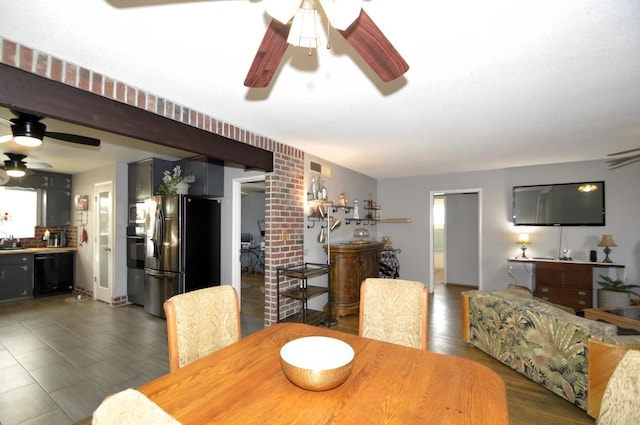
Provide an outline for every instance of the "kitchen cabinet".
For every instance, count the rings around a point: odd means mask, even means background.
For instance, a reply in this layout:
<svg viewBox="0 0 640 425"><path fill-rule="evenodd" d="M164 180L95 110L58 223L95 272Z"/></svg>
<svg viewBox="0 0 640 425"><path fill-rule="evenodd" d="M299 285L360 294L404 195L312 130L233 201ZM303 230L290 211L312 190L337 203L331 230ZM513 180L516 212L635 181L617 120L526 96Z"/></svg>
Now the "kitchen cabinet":
<svg viewBox="0 0 640 425"><path fill-rule="evenodd" d="M43 192L44 216L43 225L52 227L59 226L67 226L71 224L71 189L65 189L51 188Z"/></svg>
<svg viewBox="0 0 640 425"><path fill-rule="evenodd" d="M32 294L33 280L33 266L34 258L33 254L2 254L0 257L0 301L6 301L27 298L31 298Z"/></svg>
<svg viewBox="0 0 640 425"><path fill-rule="evenodd" d="M222 164L216 161L201 156L199 157L176 161L173 165L180 165L183 176L191 175L195 178L194 182L190 184L188 195L199 196L205 196L220 197L224 196L224 168Z"/></svg>
<svg viewBox="0 0 640 425"><path fill-rule="evenodd" d="M9 186L16 186L24 188L39 189L41 194L42 214L41 225L51 227L71 225L71 205L72 179L71 175L38 171L34 171L33 173L18 179L11 179Z"/></svg>
<svg viewBox="0 0 640 425"><path fill-rule="evenodd" d="M58 294L72 291L74 287L75 265L74 266L75 252L57 252L38 254L34 254L34 273L33 296L36 297Z"/></svg>
<svg viewBox="0 0 640 425"><path fill-rule="evenodd" d="M128 164L128 189L130 202L143 201L156 194L159 186L162 182L163 174L165 170L172 172L173 166L172 162L155 158L151 158Z"/></svg>
<svg viewBox="0 0 640 425"><path fill-rule="evenodd" d="M357 315L359 311L360 293L360 286L362 281L369 277L377 278L379 273L379 263L380 253L384 246L384 242L366 242L364 243L349 243L324 246L324 251L328 253L331 266L330 277L330 294L336 316Z"/></svg>

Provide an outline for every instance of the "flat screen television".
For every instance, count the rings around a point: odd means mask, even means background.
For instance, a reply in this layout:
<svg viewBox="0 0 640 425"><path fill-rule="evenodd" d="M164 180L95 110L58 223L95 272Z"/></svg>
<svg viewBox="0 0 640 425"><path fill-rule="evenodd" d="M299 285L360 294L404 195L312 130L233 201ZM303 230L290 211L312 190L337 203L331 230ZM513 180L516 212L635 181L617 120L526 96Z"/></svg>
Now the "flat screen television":
<svg viewBox="0 0 640 425"><path fill-rule="evenodd" d="M519 226L605 226L605 188L604 181L589 182L520 186L513 186L513 224Z"/></svg>

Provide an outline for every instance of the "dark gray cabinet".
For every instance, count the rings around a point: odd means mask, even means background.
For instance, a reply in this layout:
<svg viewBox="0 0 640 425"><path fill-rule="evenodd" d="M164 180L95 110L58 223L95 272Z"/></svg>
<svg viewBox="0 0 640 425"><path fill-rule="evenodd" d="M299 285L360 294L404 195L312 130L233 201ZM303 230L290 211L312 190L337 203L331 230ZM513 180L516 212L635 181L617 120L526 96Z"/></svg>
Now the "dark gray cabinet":
<svg viewBox="0 0 640 425"><path fill-rule="evenodd" d="M62 189L53 188L47 190L43 194L45 206L44 209L45 213L43 226L67 226L71 224L71 191Z"/></svg>
<svg viewBox="0 0 640 425"><path fill-rule="evenodd" d="M128 164L128 182L129 202L142 201L156 194L159 186L162 182L163 174L165 170L172 172L173 166L170 161L154 158L148 159Z"/></svg>
<svg viewBox="0 0 640 425"><path fill-rule="evenodd" d="M33 277L33 254L2 254L0 257L0 301L6 301L32 297Z"/></svg>
<svg viewBox="0 0 640 425"><path fill-rule="evenodd" d="M38 171L34 171L33 173L18 179L11 179L9 185L25 188L38 189L41 191L42 212L42 225L51 227L60 226L66 226L71 224L71 207L72 179L71 175Z"/></svg>
<svg viewBox="0 0 640 425"><path fill-rule="evenodd" d="M224 196L224 166L219 162L201 156L199 157L176 161L173 165L179 165L183 176L191 175L195 177L195 182L190 185L188 195L199 196L205 196L220 197Z"/></svg>

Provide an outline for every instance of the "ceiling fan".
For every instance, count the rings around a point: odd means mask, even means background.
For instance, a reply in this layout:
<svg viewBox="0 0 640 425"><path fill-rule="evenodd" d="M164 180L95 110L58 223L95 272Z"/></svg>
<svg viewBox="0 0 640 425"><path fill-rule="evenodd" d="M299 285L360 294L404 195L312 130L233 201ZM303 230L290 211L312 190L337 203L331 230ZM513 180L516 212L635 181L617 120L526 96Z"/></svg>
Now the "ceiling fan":
<svg viewBox="0 0 640 425"><path fill-rule="evenodd" d="M3 185L7 183L10 177L22 177L26 174L33 174L28 171L35 168L36 169L51 168L51 165L47 163L29 162L29 170L27 168L26 155L19 153L14 153L8 152L4 154L10 159L4 161L4 167L0 167L0 185Z"/></svg>
<svg viewBox="0 0 640 425"><path fill-rule="evenodd" d="M0 143L4 143L13 140L18 144L29 147L41 146L44 136L73 143L92 146L100 146L100 140L89 137L71 134L46 131L46 125L40 121L44 118L34 115L12 110L11 112L17 117L9 120L0 117L0 121L10 127L12 131L10 135L0 136Z"/></svg>
<svg viewBox="0 0 640 425"><path fill-rule="evenodd" d="M410 67L369 16L362 8L362 0L318 0L331 26L338 31L380 78L385 83L401 77ZM266 87L270 82L289 44L301 45L291 42L291 33L305 23L297 22L306 16L307 24L311 15L316 9L314 0L272 0L267 5L267 12L272 18L250 68L244 83L246 87L257 88ZM318 47L314 46L305 45L307 47Z"/></svg>
<svg viewBox="0 0 640 425"><path fill-rule="evenodd" d="M614 169L622 167L640 161L640 154L633 154L635 155L630 155L622 157L616 159L612 159L607 161L610 169ZM630 153L640 151L640 148L633 149L609 154L606 156L616 156L630 154Z"/></svg>

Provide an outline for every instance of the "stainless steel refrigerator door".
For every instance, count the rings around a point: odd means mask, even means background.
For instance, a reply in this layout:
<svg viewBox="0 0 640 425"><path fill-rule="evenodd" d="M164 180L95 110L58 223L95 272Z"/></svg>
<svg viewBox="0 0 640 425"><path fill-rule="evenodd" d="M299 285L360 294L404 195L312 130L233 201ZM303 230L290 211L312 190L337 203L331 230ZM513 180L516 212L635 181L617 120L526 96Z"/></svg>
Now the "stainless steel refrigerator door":
<svg viewBox="0 0 640 425"><path fill-rule="evenodd" d="M180 255L181 234L180 227L180 212L181 208L180 197L176 195L170 195L168 196L156 196L149 203L150 206L146 224L146 249L145 268L163 271L182 272L181 266Z"/></svg>
<svg viewBox="0 0 640 425"><path fill-rule="evenodd" d="M182 278L182 273L166 272L160 272L149 269L145 269L144 290L144 308L147 313L161 317L165 317L163 306L164 301L181 292Z"/></svg>

